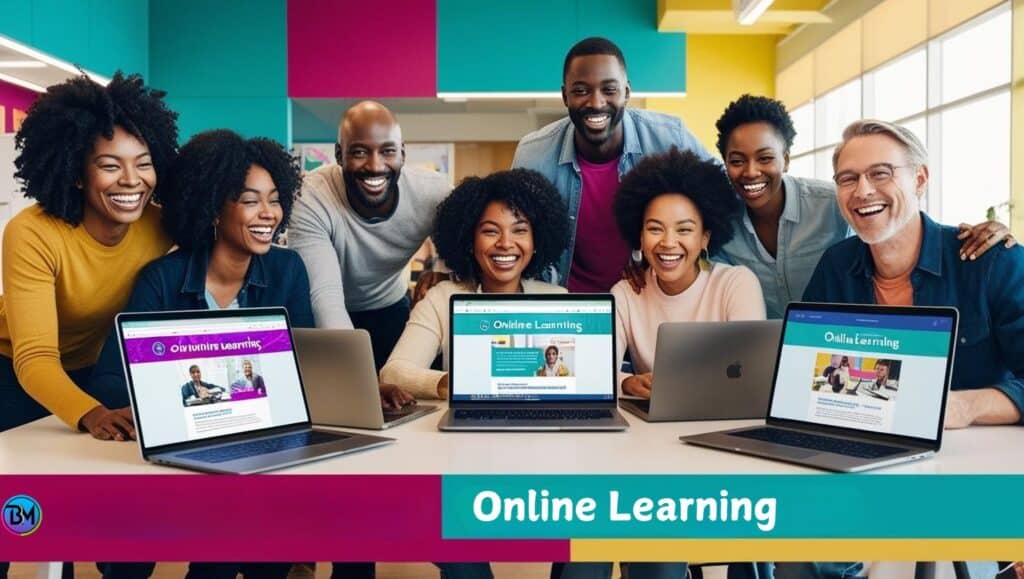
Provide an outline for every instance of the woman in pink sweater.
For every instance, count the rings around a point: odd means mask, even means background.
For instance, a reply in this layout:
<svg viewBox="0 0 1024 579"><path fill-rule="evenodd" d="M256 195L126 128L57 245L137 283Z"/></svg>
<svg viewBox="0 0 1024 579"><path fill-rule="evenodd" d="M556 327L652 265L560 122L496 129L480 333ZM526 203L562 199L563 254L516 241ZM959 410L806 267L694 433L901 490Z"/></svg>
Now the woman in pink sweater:
<svg viewBox="0 0 1024 579"><path fill-rule="evenodd" d="M701 160L691 153L673 149L667 153L647 157L623 178L616 195L614 209L620 232L633 249L633 258L644 270L642 288L634 289L627 280L620 281L610 290L616 299L617 345L620 364L628 348L635 374L621 373L618 381L623 394L649 398L658 326L661 322L755 320L765 319L765 305L759 281L747 267L708 262L708 254L732 237L731 218L741 208L727 177L714 162Z"/></svg>

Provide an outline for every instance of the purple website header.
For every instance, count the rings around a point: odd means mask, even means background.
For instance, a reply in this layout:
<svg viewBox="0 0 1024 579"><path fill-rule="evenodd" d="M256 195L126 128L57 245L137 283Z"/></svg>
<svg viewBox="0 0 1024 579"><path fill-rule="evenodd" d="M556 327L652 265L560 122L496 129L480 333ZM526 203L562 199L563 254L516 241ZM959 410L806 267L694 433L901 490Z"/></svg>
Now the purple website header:
<svg viewBox="0 0 1024 579"><path fill-rule="evenodd" d="M173 361L187 359L266 354L278 352L287 352L292 350L288 330L267 330L263 331L237 332L216 334L198 335L165 336L129 339L125 340L125 351L128 363L143 363Z"/></svg>

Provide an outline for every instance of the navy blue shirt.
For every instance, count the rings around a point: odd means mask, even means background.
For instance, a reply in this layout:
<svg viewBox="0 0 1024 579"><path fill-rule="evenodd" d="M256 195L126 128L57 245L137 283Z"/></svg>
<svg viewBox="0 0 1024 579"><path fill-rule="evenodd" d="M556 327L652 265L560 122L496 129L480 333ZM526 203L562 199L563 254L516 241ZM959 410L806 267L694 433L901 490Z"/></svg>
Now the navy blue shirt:
<svg viewBox="0 0 1024 579"><path fill-rule="evenodd" d="M292 327L309 328L315 327L311 305L309 279L303 262L295 251L273 246L267 254L253 256L243 284L236 298L240 308L285 306ZM205 284L209 258L207 251L193 252L175 251L148 264L139 275L124 311L131 312L182 310L208 310ZM115 330L111 330L90 379L91 383L115 381L124 384L122 360Z"/></svg>
<svg viewBox="0 0 1024 579"><path fill-rule="evenodd" d="M998 244L973 261L961 261L959 255L961 244L957 228L939 225L922 212L923 240L917 264L911 274L914 305L956 307L960 314L958 336L951 386L952 390L962 390L994 387L1008 396L1020 412L1024 424L1024 248L1018 246L1008 249ZM804 301L870 304L876 303L873 262L868 245L856 236L835 244L824 253L813 274L804 294Z"/></svg>

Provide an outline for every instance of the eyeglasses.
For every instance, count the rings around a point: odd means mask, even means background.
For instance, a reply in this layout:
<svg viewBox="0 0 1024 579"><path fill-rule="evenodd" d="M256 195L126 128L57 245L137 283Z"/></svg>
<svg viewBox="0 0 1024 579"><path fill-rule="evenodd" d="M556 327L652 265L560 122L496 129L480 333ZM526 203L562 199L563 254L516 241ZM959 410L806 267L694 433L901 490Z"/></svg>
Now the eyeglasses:
<svg viewBox="0 0 1024 579"><path fill-rule="evenodd" d="M842 191L851 191L855 190L860 182L862 176L866 177L869 183L875 187L886 185L892 181L894 176L895 170L901 168L910 168L913 166L898 166L885 163L878 163L871 166L863 173L858 173L851 171L844 171L835 175L833 179L836 184L838 189Z"/></svg>

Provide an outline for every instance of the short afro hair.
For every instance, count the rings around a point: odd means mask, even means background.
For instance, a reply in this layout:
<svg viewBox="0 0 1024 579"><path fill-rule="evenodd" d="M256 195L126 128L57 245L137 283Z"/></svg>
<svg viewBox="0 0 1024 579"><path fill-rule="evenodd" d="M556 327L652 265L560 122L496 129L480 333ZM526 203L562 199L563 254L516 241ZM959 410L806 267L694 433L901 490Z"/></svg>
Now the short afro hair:
<svg viewBox="0 0 1024 579"><path fill-rule="evenodd" d="M708 251L712 253L733 237L732 220L742 207L729 180L718 164L710 160L702 160L690 151L682 152L673 147L669 152L645 157L623 178L615 195L613 206L620 233L628 244L634 249L640 249L640 243L645 211L650 202L658 196L669 193L682 194L695 204L701 215L704 230L711 233Z"/></svg>
<svg viewBox="0 0 1024 579"><path fill-rule="evenodd" d="M178 135L176 123L177 114L169 109L163 101L165 93L145 86L140 75L135 74L125 75L119 70L106 87L82 75L52 86L31 105L15 140L16 147L20 152L15 161L15 177L22 182L25 197L35 199L45 212L75 226L82 222L85 203L83 193L77 185L83 181L86 161L100 136L112 140L115 127L120 127L147 145L158 178L164 175L176 153Z"/></svg>
<svg viewBox="0 0 1024 579"><path fill-rule="evenodd" d="M521 168L497 172L485 177L469 177L462 181L438 207L433 239L439 255L453 273L461 279L479 280L479 267L473 254L477 224L490 202L502 202L529 222L532 230L535 253L523 272L523 278L533 278L555 263L568 245L570 224L566 207L557 190L545 177L536 171Z"/></svg>
<svg viewBox="0 0 1024 579"><path fill-rule="evenodd" d="M716 146L724 160L729 137L737 127L747 124L759 122L765 122L772 126L785 145L785 152L788 153L797 134L791 118L783 103L777 100L762 96L753 96L749 94L744 94L734 102L730 103L716 123L718 134Z"/></svg>
<svg viewBox="0 0 1024 579"><path fill-rule="evenodd" d="M253 165L261 167L269 173L278 191L283 214L282 220L275 234L275 241L287 224L295 198L298 194L301 183L299 164L279 143L265 137L245 139L233 131L220 129L201 132L192 137L181 149L168 177L161 186L163 193L162 222L165 230L182 249L193 251L212 247L214 240L213 224L228 199L237 200L243 191L247 173Z"/></svg>
<svg viewBox="0 0 1024 579"><path fill-rule="evenodd" d="M578 57L594 55L608 55L616 57L623 70L626 71L626 64L624 56L618 46L608 39L601 37L588 37L578 42L570 49L566 55L563 66L563 82L566 77L571 64L572 60Z"/></svg>

